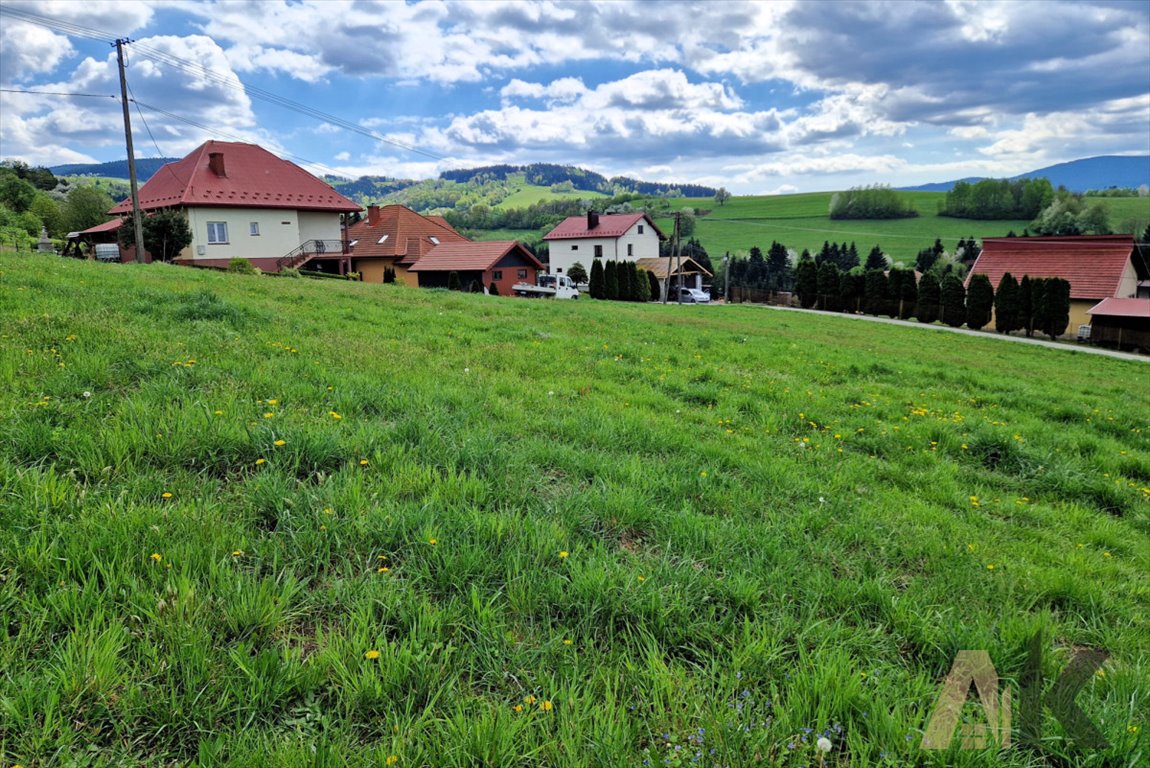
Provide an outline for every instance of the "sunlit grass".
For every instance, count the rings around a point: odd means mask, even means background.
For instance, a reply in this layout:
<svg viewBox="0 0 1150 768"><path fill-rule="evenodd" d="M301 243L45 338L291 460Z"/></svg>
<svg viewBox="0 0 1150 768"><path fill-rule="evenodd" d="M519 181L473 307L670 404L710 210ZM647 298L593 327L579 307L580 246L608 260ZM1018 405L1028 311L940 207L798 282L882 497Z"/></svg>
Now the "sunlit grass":
<svg viewBox="0 0 1150 768"><path fill-rule="evenodd" d="M1044 630L1052 676L1075 645L1107 649L1111 661L1077 700L1114 745L1104 755L1079 752L1047 717L1048 748L1068 765L1138 765L1146 756L1150 635L1150 389L1144 364L1000 342L760 309L529 301L381 286L212 274L173 267L110 266L35 256L0 255L0 764L139 765L400 765L692 765L819 765L813 741L824 732L835 744L826 765L1040 765L1044 759L1023 751L925 754L918 744L941 680L958 648L987 648L1004 679L1017 680L1028 637Z"/></svg>

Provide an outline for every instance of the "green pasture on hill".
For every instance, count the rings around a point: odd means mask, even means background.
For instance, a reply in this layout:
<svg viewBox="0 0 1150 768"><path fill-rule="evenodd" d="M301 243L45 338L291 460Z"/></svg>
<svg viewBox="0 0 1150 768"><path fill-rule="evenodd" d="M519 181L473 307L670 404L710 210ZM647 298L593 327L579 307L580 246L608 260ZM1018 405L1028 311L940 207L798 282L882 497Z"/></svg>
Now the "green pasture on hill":
<svg viewBox="0 0 1150 768"><path fill-rule="evenodd" d="M920 215L915 218L887 220L831 220L828 215L832 192L789 195L733 197L721 207L709 198L683 198L671 201L673 208L691 207L711 212L696 219L696 236L713 259L728 251L746 253L754 245L766 252L772 241L778 241L800 253L804 248L816 253L825 242L855 242L862 259L876 243L896 261L911 265L919 250L931 246L938 237L951 253L959 239L1005 236L1011 231L1021 235L1031 222L1019 220L976 220L937 216L937 211L946 194L939 192L907 192L899 194L910 198ZM1100 200L1109 208L1111 226L1118 232L1124 228L1140 234L1150 222L1150 198L1087 198L1091 201ZM668 236L674 230L672 217L660 217L655 222Z"/></svg>
<svg viewBox="0 0 1150 768"><path fill-rule="evenodd" d="M568 192L552 192L550 187L531 185L526 184L524 173L508 174L507 181L518 187L514 192L495 206L496 210L520 208L525 208L542 201L550 201L570 199L587 199L592 200L606 196L601 193L582 190L575 190Z"/></svg>
<svg viewBox="0 0 1150 768"><path fill-rule="evenodd" d="M1150 394L1147 364L975 337L745 306L677 306L535 301L347 282L232 275L167 266L110 265L0 253L0 765L36 766L835 766L1146 766L1150 728ZM1110 744L1099 751L1074 744L1047 708L1039 748L922 751L920 737L957 650L985 649L1016 702L1028 641L1039 632L1047 683L1059 676L1075 649L1104 649L1110 656L1075 699ZM962 719L977 725L980 708L969 703Z"/></svg>

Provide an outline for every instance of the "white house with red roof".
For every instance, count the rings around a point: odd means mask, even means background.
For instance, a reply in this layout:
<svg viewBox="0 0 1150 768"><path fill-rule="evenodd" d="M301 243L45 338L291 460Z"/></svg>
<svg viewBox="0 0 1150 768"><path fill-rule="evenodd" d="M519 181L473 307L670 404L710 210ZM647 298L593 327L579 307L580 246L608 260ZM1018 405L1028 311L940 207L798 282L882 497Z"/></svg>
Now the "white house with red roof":
<svg viewBox="0 0 1150 768"><path fill-rule="evenodd" d="M659 257L659 243L667 238L646 213L614 214L599 215L591 210L585 216L568 217L542 239L549 244L550 261L549 270L551 274L566 275L574 263L579 262L590 272L593 260L598 258L604 261L633 261Z"/></svg>
<svg viewBox="0 0 1150 768"><path fill-rule="evenodd" d="M340 215L360 211L361 207L298 166L252 144L208 141L179 161L165 165L139 189L140 209L145 213L175 209L185 213L192 233L192 244L174 261L201 266L227 266L231 258L243 258L267 272L321 262L330 270L347 271L350 264ZM130 197L109 211L113 215L131 215Z"/></svg>
<svg viewBox="0 0 1150 768"><path fill-rule="evenodd" d="M1139 296L1140 285L1150 287L1150 270L1131 235L1023 237L985 238L979 255L970 271L970 275L985 274L996 291L1004 274L1008 272L1019 282L1025 276L1046 278L1057 277L1070 282L1070 328L1072 332L1090 323L1090 310L1106 298L1130 298Z"/></svg>

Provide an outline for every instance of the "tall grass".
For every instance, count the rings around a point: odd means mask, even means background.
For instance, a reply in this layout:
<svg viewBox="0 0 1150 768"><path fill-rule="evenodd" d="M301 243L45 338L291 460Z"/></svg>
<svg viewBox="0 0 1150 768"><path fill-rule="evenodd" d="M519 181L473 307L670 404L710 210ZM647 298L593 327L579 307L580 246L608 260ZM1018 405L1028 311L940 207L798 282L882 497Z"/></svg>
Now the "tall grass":
<svg viewBox="0 0 1150 768"><path fill-rule="evenodd" d="M750 308L539 302L352 283L270 280L165 267L99 265L45 257L0 255L0 764L33 765L363 766L386 765L820 765L815 739L832 738L826 765L1141 765L1146 759L1150 633L1150 397L1144 364L1012 344ZM959 648L987 648L1004 679L1018 679L1028 638L1042 630L1052 676L1076 646L1104 647L1112 658L1077 700L1113 745L1102 754L1079 751L1047 716L1047 756L1021 750L926 753L918 745L940 682Z"/></svg>

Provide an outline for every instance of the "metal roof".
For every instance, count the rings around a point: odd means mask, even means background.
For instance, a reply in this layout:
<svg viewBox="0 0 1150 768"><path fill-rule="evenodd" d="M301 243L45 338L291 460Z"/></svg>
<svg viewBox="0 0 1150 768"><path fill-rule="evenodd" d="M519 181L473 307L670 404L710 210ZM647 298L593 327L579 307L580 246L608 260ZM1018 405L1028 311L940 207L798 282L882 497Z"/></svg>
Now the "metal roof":
<svg viewBox="0 0 1150 768"><path fill-rule="evenodd" d="M549 232L543 239L550 240L584 238L617 238L627 233L631 227L640 221L646 220L661 240L666 238L647 213L634 213L630 214L605 214L597 216L598 224L593 228L588 228L588 216L573 216L566 219Z"/></svg>
<svg viewBox="0 0 1150 768"><path fill-rule="evenodd" d="M1150 299L1142 298L1111 298L1105 299L1086 312L1092 316L1127 317L1150 319Z"/></svg>

